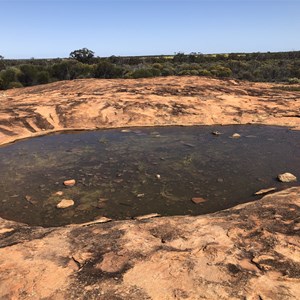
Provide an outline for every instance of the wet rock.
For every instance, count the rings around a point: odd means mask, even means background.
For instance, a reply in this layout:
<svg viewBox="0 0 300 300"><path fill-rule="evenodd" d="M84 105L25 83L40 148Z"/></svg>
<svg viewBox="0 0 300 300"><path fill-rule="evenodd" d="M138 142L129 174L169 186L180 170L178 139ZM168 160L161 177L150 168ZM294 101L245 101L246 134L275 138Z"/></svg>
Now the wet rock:
<svg viewBox="0 0 300 300"><path fill-rule="evenodd" d="M62 209L70 207L74 205L74 201L70 199L64 199L58 203L56 207L60 209Z"/></svg>
<svg viewBox="0 0 300 300"><path fill-rule="evenodd" d="M67 186L71 187L75 185L76 183L75 179L69 179L71 180L66 180L64 181L64 185Z"/></svg>
<svg viewBox="0 0 300 300"><path fill-rule="evenodd" d="M237 133L235 133L230 137L236 139L241 137L241 135Z"/></svg>
<svg viewBox="0 0 300 300"><path fill-rule="evenodd" d="M161 175L160 174L156 174L156 178L159 179L161 179Z"/></svg>
<svg viewBox="0 0 300 300"><path fill-rule="evenodd" d="M217 136L221 135L221 132L217 131L213 131L212 134Z"/></svg>
<svg viewBox="0 0 300 300"><path fill-rule="evenodd" d="M54 195L58 196L62 196L63 194L63 192L61 191L57 191Z"/></svg>
<svg viewBox="0 0 300 300"><path fill-rule="evenodd" d="M206 202L207 200L201 197L193 197L191 200L193 203L198 204Z"/></svg>
<svg viewBox="0 0 300 300"><path fill-rule="evenodd" d="M145 194L143 193L141 193L136 195L138 196L136 197L141 198L145 196Z"/></svg>
<svg viewBox="0 0 300 300"><path fill-rule="evenodd" d="M139 220L144 220L157 217L160 217L161 215L156 213L153 213L149 214L140 216L133 218L135 219L141 221Z"/></svg>
<svg viewBox="0 0 300 300"><path fill-rule="evenodd" d="M293 182L297 181L297 177L294 175L290 173L286 172L287 173L279 174L278 176L278 180L282 182Z"/></svg>
<svg viewBox="0 0 300 300"><path fill-rule="evenodd" d="M34 205L35 204L37 204L37 201L32 199L32 197L28 195L26 195L25 198L26 201Z"/></svg>
<svg viewBox="0 0 300 300"><path fill-rule="evenodd" d="M255 195L260 195L268 193L272 191L274 191L277 189L273 187L272 188L262 189L256 192L255 191Z"/></svg>

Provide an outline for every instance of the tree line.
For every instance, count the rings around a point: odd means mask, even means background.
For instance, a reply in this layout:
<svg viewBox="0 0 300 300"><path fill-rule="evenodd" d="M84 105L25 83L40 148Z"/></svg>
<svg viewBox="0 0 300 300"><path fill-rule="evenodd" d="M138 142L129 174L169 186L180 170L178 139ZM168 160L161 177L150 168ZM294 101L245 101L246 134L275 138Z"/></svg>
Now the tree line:
<svg viewBox="0 0 300 300"><path fill-rule="evenodd" d="M6 59L0 55L0 89L4 90L6 89L30 86L64 80L68 80L88 78L142 78L162 76L185 76L189 75L196 76L208 76L222 78L233 78L243 80L266 82L277 82L300 83L300 51L283 52L251 53L209 54L193 53L187 54L179 52L174 55L121 57L122 56L113 56L105 58L96 57L93 51L85 48L71 52L69 58L45 59L13 60Z"/></svg>

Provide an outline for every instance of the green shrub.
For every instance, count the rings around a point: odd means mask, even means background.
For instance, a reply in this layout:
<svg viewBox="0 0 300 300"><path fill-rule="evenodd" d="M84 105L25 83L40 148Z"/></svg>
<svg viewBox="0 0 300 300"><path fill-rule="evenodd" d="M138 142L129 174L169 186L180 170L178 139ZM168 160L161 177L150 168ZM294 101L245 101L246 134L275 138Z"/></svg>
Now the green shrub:
<svg viewBox="0 0 300 300"><path fill-rule="evenodd" d="M97 78L117 78L122 77L124 71L123 68L117 66L107 61L104 61L97 64L94 71L94 76Z"/></svg>
<svg viewBox="0 0 300 300"><path fill-rule="evenodd" d="M18 75L20 74L20 70L14 67L11 67L5 70L2 70L0 73L0 77L2 80L1 87L2 89L6 89L10 87L9 86L10 82L18 82Z"/></svg>
<svg viewBox="0 0 300 300"><path fill-rule="evenodd" d="M22 84L24 86L30 86L35 84L36 83L37 73L37 69L34 65L24 64L26 65L21 65L19 68L21 72L18 75L18 79Z"/></svg>
<svg viewBox="0 0 300 300"><path fill-rule="evenodd" d="M23 87L22 83L18 82L10 82L8 85L8 89L16 88L20 88Z"/></svg>
<svg viewBox="0 0 300 300"><path fill-rule="evenodd" d="M50 76L48 72L46 71L41 71L37 73L37 78L36 80L38 84L45 84L50 82Z"/></svg>
<svg viewBox="0 0 300 300"><path fill-rule="evenodd" d="M295 77L293 78L289 78L288 81L289 84L299 84L300 83L300 79Z"/></svg>
<svg viewBox="0 0 300 300"><path fill-rule="evenodd" d="M142 68L144 69L139 69L132 72L131 75L132 78L145 78L152 77L154 76L150 69L148 69Z"/></svg>

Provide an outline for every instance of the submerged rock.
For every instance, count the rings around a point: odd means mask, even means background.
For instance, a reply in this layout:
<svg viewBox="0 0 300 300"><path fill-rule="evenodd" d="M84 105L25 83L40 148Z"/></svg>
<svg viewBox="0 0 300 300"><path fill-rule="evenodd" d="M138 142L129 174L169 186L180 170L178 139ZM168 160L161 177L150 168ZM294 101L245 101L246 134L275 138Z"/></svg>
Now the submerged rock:
<svg viewBox="0 0 300 300"><path fill-rule="evenodd" d="M220 133L222 132L217 131L213 131L212 134L217 136L222 134Z"/></svg>
<svg viewBox="0 0 300 300"><path fill-rule="evenodd" d="M197 204L206 202L207 200L201 197L194 197L190 200L194 203Z"/></svg>
<svg viewBox="0 0 300 300"><path fill-rule="evenodd" d="M75 179L71 179L69 180L65 180L64 183L65 186L70 186L71 187L75 185L76 183Z"/></svg>
<svg viewBox="0 0 300 300"><path fill-rule="evenodd" d="M70 199L64 199L58 203L56 207L60 209L66 208L70 207L74 205L74 201Z"/></svg>
<svg viewBox="0 0 300 300"><path fill-rule="evenodd" d="M236 139L241 137L241 135L237 133L234 133L231 137L231 138L235 138Z"/></svg>
<svg viewBox="0 0 300 300"><path fill-rule="evenodd" d="M277 175L279 176L277 177L279 181L284 182L293 182L297 181L297 177L294 175L290 173L287 172L285 173Z"/></svg>

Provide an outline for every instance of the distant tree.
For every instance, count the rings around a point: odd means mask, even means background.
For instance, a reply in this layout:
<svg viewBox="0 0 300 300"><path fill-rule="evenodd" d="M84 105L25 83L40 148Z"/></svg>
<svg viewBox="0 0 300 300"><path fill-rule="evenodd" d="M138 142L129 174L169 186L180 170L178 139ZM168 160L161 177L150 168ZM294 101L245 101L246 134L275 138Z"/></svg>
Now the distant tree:
<svg viewBox="0 0 300 300"><path fill-rule="evenodd" d="M4 60L4 58L1 54L0 57L0 71L5 69L6 68Z"/></svg>
<svg viewBox="0 0 300 300"><path fill-rule="evenodd" d="M70 56L70 58L76 59L78 61L84 63L88 63L92 62L92 61L94 57L94 52L86 48L81 48L83 49L76 50L71 52L69 56Z"/></svg>

